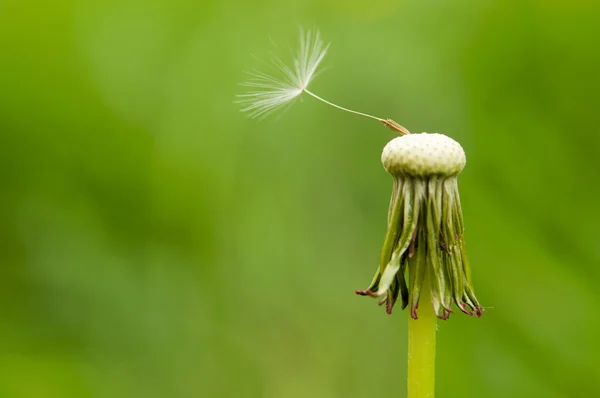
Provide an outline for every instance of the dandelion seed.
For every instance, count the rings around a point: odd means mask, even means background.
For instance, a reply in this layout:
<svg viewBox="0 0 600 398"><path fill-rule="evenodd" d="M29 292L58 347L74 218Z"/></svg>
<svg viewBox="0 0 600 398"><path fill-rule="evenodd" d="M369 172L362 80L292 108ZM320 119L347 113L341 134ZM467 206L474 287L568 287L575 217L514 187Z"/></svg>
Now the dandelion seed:
<svg viewBox="0 0 600 398"><path fill-rule="evenodd" d="M277 76L256 70L249 72L250 79L241 85L251 89L249 92L237 95L239 103L242 107L241 111L246 113L253 118L264 117L284 105L289 104L301 95L305 93L326 104L344 111L377 120L392 130L402 134L411 134L408 130L392 120L378 117L346 108L330 102L308 90L308 86L317 74L317 70L326 55L330 44L324 44L319 31L315 29L306 31L299 28L299 44L297 52L293 59L293 66L286 65L279 57L272 53L270 57L271 66L277 71Z"/></svg>

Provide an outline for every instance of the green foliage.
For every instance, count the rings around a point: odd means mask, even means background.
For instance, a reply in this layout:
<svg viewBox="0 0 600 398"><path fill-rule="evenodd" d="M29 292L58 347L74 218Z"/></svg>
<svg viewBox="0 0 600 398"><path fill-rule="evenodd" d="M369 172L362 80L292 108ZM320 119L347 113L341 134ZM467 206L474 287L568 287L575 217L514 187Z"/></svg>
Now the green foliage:
<svg viewBox="0 0 600 398"><path fill-rule="evenodd" d="M310 88L341 105L391 118L415 132L443 132L461 143L467 154L467 166L459 180L473 280L479 301L489 308L481 319L456 316L438 327L437 397L600 397L600 348L598 208L597 176L600 142L597 126L600 92L599 7L591 2L393 2L389 1L255 2L140 1L0 0L0 397L144 397L364 397L378 392L401 397L406 389L406 314L397 310L391 318L354 295L377 266L392 182L380 163L381 149L394 135L378 123L340 112L306 97L287 112L261 122L244 119L233 102L244 73L255 65L250 53L266 54L269 36L282 45L295 42L296 24L317 26L333 44L324 65L334 67L320 75Z"/></svg>

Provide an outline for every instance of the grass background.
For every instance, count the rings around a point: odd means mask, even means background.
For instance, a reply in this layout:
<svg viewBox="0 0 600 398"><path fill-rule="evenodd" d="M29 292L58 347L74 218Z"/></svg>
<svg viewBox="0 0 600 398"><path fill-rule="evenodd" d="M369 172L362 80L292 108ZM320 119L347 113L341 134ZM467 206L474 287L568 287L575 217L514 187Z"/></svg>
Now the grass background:
<svg viewBox="0 0 600 398"><path fill-rule="evenodd" d="M393 134L373 121L339 112L306 97L287 112L261 122L246 119L232 102L246 71L271 48L269 37L283 46L296 42L296 25L317 26L333 44L324 64L329 67L310 88L340 105L396 120L413 131L443 132L462 143L469 160L460 180L467 239L477 297L489 309L481 320L458 315L439 325L437 381L438 397L600 397L600 291L600 208L598 204L600 77L600 7L593 1L342 1L252 2L165 0L52 1L0 0L0 397L112 397L262 397L266 398L404 396L406 384L406 312L388 316L371 300L353 296L353 290L366 287L376 267L384 234L391 180L379 164L380 151Z"/></svg>

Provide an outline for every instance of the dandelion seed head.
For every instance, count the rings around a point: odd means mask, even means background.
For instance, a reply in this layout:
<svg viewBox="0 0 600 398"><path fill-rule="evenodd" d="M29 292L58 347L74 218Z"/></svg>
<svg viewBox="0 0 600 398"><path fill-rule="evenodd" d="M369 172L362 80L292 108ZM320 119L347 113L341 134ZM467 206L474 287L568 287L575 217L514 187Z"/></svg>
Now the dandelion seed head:
<svg viewBox="0 0 600 398"><path fill-rule="evenodd" d="M299 46L291 65L286 65L276 54L271 53L269 59L271 68L275 70L274 75L257 70L248 72L250 79L241 85L251 89L247 93L237 95L238 99L236 102L242 106L241 111L246 113L253 118L264 116L284 105L290 103L304 92L317 74L317 70L330 45L324 43L318 30L314 29L305 31L300 27L299 32Z"/></svg>

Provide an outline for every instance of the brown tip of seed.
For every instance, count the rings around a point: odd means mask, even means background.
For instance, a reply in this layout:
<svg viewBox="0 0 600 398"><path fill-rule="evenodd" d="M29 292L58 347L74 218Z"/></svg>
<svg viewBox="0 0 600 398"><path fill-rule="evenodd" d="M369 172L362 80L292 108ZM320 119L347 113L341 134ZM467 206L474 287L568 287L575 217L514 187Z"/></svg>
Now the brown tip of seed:
<svg viewBox="0 0 600 398"><path fill-rule="evenodd" d="M407 129L396 122L390 119L384 119L386 120L381 120L381 121L385 126L394 131L400 134L404 135L411 134L408 129Z"/></svg>

